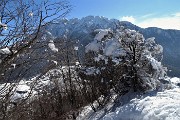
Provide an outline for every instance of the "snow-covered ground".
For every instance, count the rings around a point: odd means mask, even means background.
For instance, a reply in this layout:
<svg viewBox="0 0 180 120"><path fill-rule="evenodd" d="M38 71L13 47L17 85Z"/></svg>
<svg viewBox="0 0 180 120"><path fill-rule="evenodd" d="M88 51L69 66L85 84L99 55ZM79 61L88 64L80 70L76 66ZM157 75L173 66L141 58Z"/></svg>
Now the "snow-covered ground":
<svg viewBox="0 0 180 120"><path fill-rule="evenodd" d="M80 120L131 120L180 120L180 87L176 85L180 82L180 78L172 78L171 80L172 84L172 88L168 90L160 91L152 91L145 94L129 93L128 94L124 96L119 98L119 102L114 103L110 103L101 110L97 111L99 112L94 113L90 106L86 106L77 119Z"/></svg>
<svg viewBox="0 0 180 120"><path fill-rule="evenodd" d="M171 90L167 90L163 92L157 92L157 94L150 95L143 98L136 98L132 99L129 103L117 108L114 112L111 112L107 114L102 118L105 120L146 120L180 120L180 90L179 88L175 88Z"/></svg>
<svg viewBox="0 0 180 120"><path fill-rule="evenodd" d="M178 86L178 83L180 83L180 79L178 78L171 78L170 80L173 88L162 91L154 91L148 92L145 94L133 93L131 92L123 96L119 97L117 101L115 102L111 102L108 104L102 109L95 113L91 108L90 106L86 106L82 111L78 117L77 120L180 120L180 86ZM29 88L30 81L26 81L26 82L21 81L19 85L17 85L14 95L12 96L14 100L17 99L22 98L27 96L30 91L30 86ZM49 85L49 80L46 81L45 79L39 82L39 86ZM3 86L4 84L0 86L1 90ZM6 89L8 85L9 84L7 84Z"/></svg>
<svg viewBox="0 0 180 120"><path fill-rule="evenodd" d="M55 85L56 84L63 86L64 86L62 75L62 71L63 71L65 75L68 71L68 67L66 66L62 66L62 70L60 69L53 69L48 72L40 78L37 77L39 77L38 75L28 80L22 80L16 83L6 83L0 84L0 99L1 97L1 96L5 96L8 92L11 93L11 101L14 102L20 99L26 99L26 98L31 96L32 97L36 95L38 93L42 91L43 87L49 86L47 87L49 88L53 88ZM70 68L73 72L75 66L70 66ZM52 77L54 77L57 79L57 83L55 80L54 81ZM72 73L72 79L74 76L73 75Z"/></svg>

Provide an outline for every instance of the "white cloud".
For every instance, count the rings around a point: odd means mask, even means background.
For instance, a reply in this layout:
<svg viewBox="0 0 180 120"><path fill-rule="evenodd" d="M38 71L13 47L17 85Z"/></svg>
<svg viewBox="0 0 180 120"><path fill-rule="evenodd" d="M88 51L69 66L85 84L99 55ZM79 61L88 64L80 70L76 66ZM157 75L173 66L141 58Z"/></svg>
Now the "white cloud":
<svg viewBox="0 0 180 120"><path fill-rule="evenodd" d="M140 17L144 19L152 17L152 16L156 14L154 13L148 13L150 14L146 14Z"/></svg>
<svg viewBox="0 0 180 120"><path fill-rule="evenodd" d="M172 15L176 16L174 17L180 17L180 12L178 12Z"/></svg>
<svg viewBox="0 0 180 120"><path fill-rule="evenodd" d="M156 13L152 13L146 14L142 16L136 17L136 18L133 16L124 16L119 19L122 21L128 21L138 26L143 28L152 27L156 27L164 29L176 29L180 30L180 12L176 12L178 13L171 14L164 16L165 15L159 16L158 17Z"/></svg>
<svg viewBox="0 0 180 120"><path fill-rule="evenodd" d="M132 23L135 23L136 19L132 16L124 16L119 20L124 21L128 21Z"/></svg>
<svg viewBox="0 0 180 120"><path fill-rule="evenodd" d="M149 18L142 21L139 21L135 23L137 25L143 28L152 27L157 27L165 29L176 29L180 30L180 17L176 17L179 15L177 14L178 15L171 17L173 16L165 17Z"/></svg>

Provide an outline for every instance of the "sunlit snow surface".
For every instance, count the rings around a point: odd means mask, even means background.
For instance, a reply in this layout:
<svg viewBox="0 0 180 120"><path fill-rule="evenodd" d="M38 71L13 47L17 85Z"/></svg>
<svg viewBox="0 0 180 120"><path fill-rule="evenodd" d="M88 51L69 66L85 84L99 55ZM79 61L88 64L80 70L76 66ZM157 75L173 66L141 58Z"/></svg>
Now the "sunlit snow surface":
<svg viewBox="0 0 180 120"><path fill-rule="evenodd" d="M180 120L180 87L176 86L175 85L172 89L166 90L162 92L158 92L152 91L154 92L149 92L143 95L140 95L132 93L129 94L124 96L125 97L120 98L121 104L117 107L113 108L113 105L110 105L110 107L107 107L107 106L103 109L95 113L87 107L86 108L83 112L79 115L78 120L88 120L86 119L93 120ZM180 79L178 78L172 78L172 84L176 83L174 84L180 83Z"/></svg>
<svg viewBox="0 0 180 120"><path fill-rule="evenodd" d="M111 102L102 109L95 113L93 111L90 106L86 106L82 111L78 117L77 120L180 120L180 87L176 84L180 83L180 79L178 78L171 78L172 87L174 88L167 90L166 90L162 92L158 92L154 91L143 94L130 93L119 98L119 102L118 105L115 105L114 102ZM26 97L31 90L27 83L31 81L26 81L28 82L20 82L18 86L17 86L15 90L15 94L12 96L14 101L20 98L26 98ZM38 88L42 88L40 86L48 85L50 82L47 78L47 80L44 79L39 81ZM5 87L3 83L0 87L1 90L2 88L3 87L8 88L9 84L8 83ZM32 92L35 94L36 90Z"/></svg>
<svg viewBox="0 0 180 120"><path fill-rule="evenodd" d="M9 48L5 47L7 48L0 49L0 53L3 54L11 54L11 50L10 52Z"/></svg>
<svg viewBox="0 0 180 120"><path fill-rule="evenodd" d="M10 98L12 102L16 102L16 101L21 99L32 98L37 95L37 93L41 92L45 86L48 86L48 88L53 88L55 84L55 81L51 80L50 76L61 76L63 70L64 73L66 73L68 69L68 67L64 66L63 65L62 70L58 69L53 69L51 70L41 78L37 79L39 77L37 76L32 78L28 80L22 80L16 83L6 83L0 84L0 99L4 96L9 92L12 94ZM63 79L64 78L60 77L57 83L60 85L64 86L63 81L62 83ZM70 66L71 70L74 70L74 66ZM52 61L55 63L56 65L56 61ZM72 80L74 80L73 78Z"/></svg>
<svg viewBox="0 0 180 120"><path fill-rule="evenodd" d="M48 45L50 49L54 52L58 52L58 48L56 48L54 42L51 40L50 40Z"/></svg>
<svg viewBox="0 0 180 120"><path fill-rule="evenodd" d="M163 92L158 92L157 95L148 96L144 98L137 99L137 98L132 99L129 103L117 108L114 112L111 112L105 115L102 119L105 120L146 120L180 120L180 90L179 88L175 88L171 90L167 90Z"/></svg>

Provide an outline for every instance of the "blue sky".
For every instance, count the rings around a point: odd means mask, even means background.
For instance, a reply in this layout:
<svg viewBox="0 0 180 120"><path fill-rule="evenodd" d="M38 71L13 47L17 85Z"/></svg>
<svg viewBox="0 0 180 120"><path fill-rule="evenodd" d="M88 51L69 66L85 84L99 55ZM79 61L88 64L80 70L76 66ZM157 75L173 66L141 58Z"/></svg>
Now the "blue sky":
<svg viewBox="0 0 180 120"><path fill-rule="evenodd" d="M73 5L73 9L69 15L68 14L68 18L72 18L76 17L81 18L90 15L95 15L104 16L108 18L115 18L121 20L129 21L139 26L144 28L149 27L158 27L166 29L180 29L180 0L69 0L72 5Z"/></svg>

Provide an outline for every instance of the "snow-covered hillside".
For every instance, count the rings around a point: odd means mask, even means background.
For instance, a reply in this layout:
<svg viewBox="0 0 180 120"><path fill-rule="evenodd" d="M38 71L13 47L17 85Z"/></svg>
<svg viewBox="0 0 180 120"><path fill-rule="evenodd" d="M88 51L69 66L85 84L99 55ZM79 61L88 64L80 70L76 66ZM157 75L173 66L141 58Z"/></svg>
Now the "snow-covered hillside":
<svg viewBox="0 0 180 120"><path fill-rule="evenodd" d="M178 86L180 83L180 78L167 78L167 82L171 83L163 85L168 88L170 89L164 90L150 91L144 94L142 93L134 93L130 92L125 95L118 98L115 102L113 101L108 104L102 109L94 113L90 106L88 106L84 107L82 111L77 118L77 120L179 120L180 118L180 86ZM30 86L32 83L32 81L21 81L17 86L13 96L12 97L13 101L22 98L26 98L28 94L30 91ZM47 79L47 75L46 78L42 78L37 85L36 89L40 89L44 86L53 84ZM2 84L0 88L1 90L4 86L8 89L8 84ZM37 92L33 90L33 91L34 96Z"/></svg>
<svg viewBox="0 0 180 120"><path fill-rule="evenodd" d="M9 92L11 93L11 97L10 98L12 102L15 102L22 99L32 98L34 97L43 91L46 86L49 90L53 89L57 84L60 85L62 89L65 83L63 81L64 78L62 76L68 72L68 66L62 66L61 69L53 69L49 71L44 75L42 76L38 75L27 80L25 79L18 82L6 83L0 84L0 98L7 94ZM70 68L73 72L74 70L74 66L70 66ZM74 73L73 75L72 73L73 82L76 77L74 75L73 77ZM53 80L56 78L58 80Z"/></svg>
<svg viewBox="0 0 180 120"><path fill-rule="evenodd" d="M150 28L144 29L132 24L132 23L125 21L120 21L116 19L109 19L104 17L96 16L88 16L80 19L76 18L72 19L63 19L58 21L57 24L52 24L45 29L52 33L53 36L57 37L61 37L65 34L71 39L77 41L81 52L84 50L84 46L86 46L91 41L93 37L92 34L95 29L115 29L120 26L124 26L129 29L138 31L143 34L145 38L154 37L156 38L156 43L157 43L163 46L164 50L164 56L163 63L171 69L172 71L168 72L173 76L179 76L180 70L180 66L178 63L180 60L180 50L179 46L180 44L179 40L180 36L180 31L178 30L166 30L158 28L152 27L154 28Z"/></svg>
<svg viewBox="0 0 180 120"><path fill-rule="evenodd" d="M180 82L180 78L171 78L170 80L172 89L159 91L154 91L148 92L144 94L134 93L129 93L124 96L118 98L118 101L122 101L120 103L116 101L116 103L111 102L106 106L102 109L95 113L92 110L90 106L86 106L79 116L77 120L179 120L180 118L180 87L176 85Z"/></svg>
<svg viewBox="0 0 180 120"><path fill-rule="evenodd" d="M77 120L179 120L180 118L180 86L178 86L180 83L180 78L179 78L173 77L175 78L167 78L167 81L169 81L169 84L168 84L163 85L169 89L164 90L150 91L144 94L142 93L134 93L130 92L125 95L118 98L117 100L109 102L103 109L101 109L95 113L91 108L90 106L85 106L82 111L77 118ZM30 86L32 83L32 81L21 81L17 86L13 96L12 97L13 101L22 98L26 98L28 94L30 91ZM36 88L39 88L47 85L51 85L50 81L46 78L42 78L38 83ZM5 84L3 84L0 87L1 90L3 88ZM33 91L34 96L37 92L33 90ZM6 84L6 89L8 86L8 84Z"/></svg>
<svg viewBox="0 0 180 120"><path fill-rule="evenodd" d="M156 32L160 35L169 38L180 35L177 31L169 31L177 34L170 34L166 31L158 28L144 29L138 27L128 22L121 22L117 20L100 17L89 16L81 19L73 19L69 20L65 19L59 21L58 24L54 24L50 25L34 45L30 46L28 50L18 56L16 62L12 62L11 66L4 75L9 81L14 80L17 76L17 82L5 82L0 85L0 100L4 101L4 104L8 100L9 104L5 105L7 109L12 104L16 107L17 103L22 100L27 100L27 104L31 103L31 98L37 98L34 96L46 97L48 101L43 102L46 103L51 102L52 99L59 95L63 99L59 99L53 105L52 109L54 110L54 105L58 111L63 106L69 100L66 104L70 105L69 110L61 112L62 117L65 114L77 109L80 111L82 106L84 108L79 115L77 119L80 120L130 120L158 120L171 119L176 120L180 119L180 104L179 100L180 96L180 78L169 78L165 79L166 73L166 69L161 62L163 55L163 47L159 44L163 41L155 41L152 33ZM7 47L0 49L0 57L8 55L14 52ZM166 39L163 43L165 50L168 54L172 52L172 59L176 54L173 52L178 49L169 50ZM175 65L173 61L168 61L166 65ZM40 96L44 92L49 94L46 96ZM169 56L165 56L166 61L169 60ZM102 104L98 101L98 97L102 100ZM78 101L76 106L74 106L74 101ZM175 60L179 59L178 52ZM57 106L61 100L61 107ZM50 97L51 93L54 93L54 96ZM146 37L145 37L140 33L144 33ZM147 39L148 35L151 35L149 39ZM58 118L60 115L58 112L57 114ZM23 61L29 61L25 63L25 65ZM169 64L168 62L172 62L173 64ZM130 28L135 30L125 29ZM86 104L91 104L91 107ZM92 105L94 101L94 106ZM52 113L53 115L57 113Z"/></svg>
<svg viewBox="0 0 180 120"><path fill-rule="evenodd" d="M41 39L40 38L34 46L35 47L31 47L29 51L21 56L20 60L17 60L17 63L13 63L14 65L21 64L22 60L28 60L32 61L36 58L36 62L28 62L29 73L22 76L28 78L29 78L40 73L39 71L46 68L46 66L51 65L56 65L57 61L61 59L61 56L57 56L53 57L52 53L53 54L59 54L62 50L61 51L62 46L60 44L62 43L61 39L57 39L60 38L65 38L69 40L72 40L77 45L78 49L78 54L80 61L83 61L85 50L85 46L91 42L92 42L93 38L94 30L97 29L109 29L113 30L122 25L130 29L138 31L146 37L144 38L155 37L156 43L157 43L163 46L164 50L163 59L162 63L170 69L172 74L168 74L168 75L179 76L180 70L179 62L180 58L179 47L180 43L179 42L180 35L180 31L176 30L165 30L157 28L153 28L143 29L130 23L125 21L121 21L114 19L109 19L104 17L94 16L88 16L81 19L76 18L72 19L62 19L56 22L58 23L50 25L46 28L45 29L44 34ZM26 71L26 67L22 66L23 67L16 67L16 73L9 79L13 80L16 75L22 72ZM7 51L7 48L4 48L0 50L0 56L3 56L5 52L8 53L12 52L11 51ZM32 52L33 50L33 54L29 54L31 50ZM42 56L37 56L40 54Z"/></svg>

